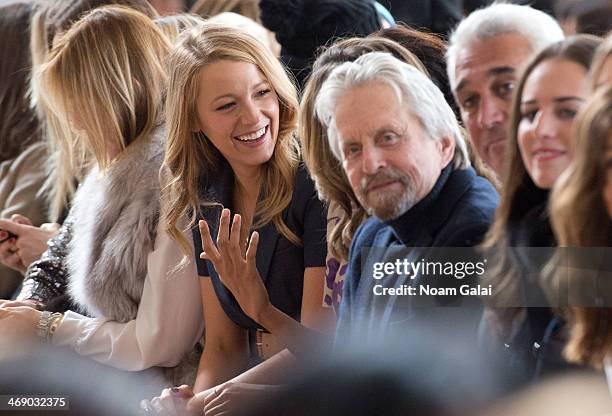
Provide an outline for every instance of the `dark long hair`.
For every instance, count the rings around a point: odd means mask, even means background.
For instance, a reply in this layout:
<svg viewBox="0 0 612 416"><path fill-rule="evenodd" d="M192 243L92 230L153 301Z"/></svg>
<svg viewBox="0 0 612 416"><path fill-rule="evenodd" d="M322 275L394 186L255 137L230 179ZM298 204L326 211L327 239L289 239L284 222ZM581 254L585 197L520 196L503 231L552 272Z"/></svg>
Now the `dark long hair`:
<svg viewBox="0 0 612 416"><path fill-rule="evenodd" d="M543 49L529 61L521 75L514 94L510 120L510 132L505 156L506 160L502 182L503 186L499 205L496 212L495 219L486 236L483 247L488 250L494 249L499 261L488 277L494 280L497 294L488 299L498 305L518 304L519 298L518 272L510 260L508 254L508 236L513 224L517 222L535 207L547 201L547 194L537 187L527 172L518 147L518 126L521 118L520 107L523 91L526 81L535 68L545 61L560 58L574 62L584 67L587 72L597 47L601 43L601 39L588 35L577 35L555 43Z"/></svg>
<svg viewBox="0 0 612 416"><path fill-rule="evenodd" d="M590 98L576 121L574 149L574 161L553 188L550 201L551 221L561 247L610 247L612 243L612 224L602 196L606 181L606 170L605 157L608 144L612 136L612 87L608 86L600 89ZM570 361L601 368L604 357L612 350L612 310L607 303L604 307L595 308L573 307L564 311L569 320L571 331L569 341L565 349L565 355ZM560 268L560 273L555 274L547 284L553 291L565 280L564 268ZM577 288L592 283L592 279L585 279L582 275L572 274L572 281L569 287Z"/></svg>

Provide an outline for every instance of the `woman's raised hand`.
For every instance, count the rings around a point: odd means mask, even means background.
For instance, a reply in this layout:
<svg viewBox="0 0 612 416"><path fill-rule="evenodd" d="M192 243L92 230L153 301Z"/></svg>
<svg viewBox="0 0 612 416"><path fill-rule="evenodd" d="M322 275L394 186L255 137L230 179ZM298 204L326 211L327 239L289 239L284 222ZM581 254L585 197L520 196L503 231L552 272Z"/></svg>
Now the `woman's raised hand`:
<svg viewBox="0 0 612 416"><path fill-rule="evenodd" d="M234 215L230 231L230 209L223 209L220 220L216 247L213 242L208 225L205 220L200 220L199 225L201 235L203 252L199 257L211 261L222 282L232 293L245 313L255 321L259 321L263 312L270 306L269 296L256 267L256 255L259 236L258 232L253 232L245 252L244 247L241 243L241 217L238 213Z"/></svg>

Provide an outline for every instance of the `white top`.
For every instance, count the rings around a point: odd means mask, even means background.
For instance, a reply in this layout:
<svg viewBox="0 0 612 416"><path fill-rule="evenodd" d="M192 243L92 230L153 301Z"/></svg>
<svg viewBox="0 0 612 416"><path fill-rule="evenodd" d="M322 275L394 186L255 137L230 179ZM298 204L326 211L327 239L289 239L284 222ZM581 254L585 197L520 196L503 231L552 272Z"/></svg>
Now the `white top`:
<svg viewBox="0 0 612 416"><path fill-rule="evenodd" d="M612 355L608 354L604 359L604 369L610 392L611 397L612 395Z"/></svg>
<svg viewBox="0 0 612 416"><path fill-rule="evenodd" d="M154 250L148 256L148 270L136 319L125 323L120 323L102 318L90 318L71 311L66 312L63 320L53 335L52 344L58 346L68 346L81 355L123 370L138 371L157 366L169 367L176 366L187 353L191 352L194 346L202 336L204 327L200 289L193 253L188 254L188 262L182 269L175 270L176 265L182 260L183 254L179 245L164 230L163 221L159 221ZM182 233L193 248L191 230Z"/></svg>

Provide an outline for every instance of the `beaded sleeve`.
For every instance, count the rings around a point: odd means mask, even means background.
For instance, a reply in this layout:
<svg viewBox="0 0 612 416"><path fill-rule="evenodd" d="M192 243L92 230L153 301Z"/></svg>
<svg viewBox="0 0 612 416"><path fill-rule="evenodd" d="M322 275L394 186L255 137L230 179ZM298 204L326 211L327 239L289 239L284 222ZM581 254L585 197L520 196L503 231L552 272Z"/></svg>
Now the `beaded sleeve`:
<svg viewBox="0 0 612 416"><path fill-rule="evenodd" d="M48 248L42 255L40 259L34 262L29 266L24 280L22 289L18 297L19 300L34 300L38 302L44 303L58 296L65 294L67 286L68 271L66 261L69 248L69 244L72 237L72 222L69 216L66 220L55 237L49 240L48 244Z"/></svg>

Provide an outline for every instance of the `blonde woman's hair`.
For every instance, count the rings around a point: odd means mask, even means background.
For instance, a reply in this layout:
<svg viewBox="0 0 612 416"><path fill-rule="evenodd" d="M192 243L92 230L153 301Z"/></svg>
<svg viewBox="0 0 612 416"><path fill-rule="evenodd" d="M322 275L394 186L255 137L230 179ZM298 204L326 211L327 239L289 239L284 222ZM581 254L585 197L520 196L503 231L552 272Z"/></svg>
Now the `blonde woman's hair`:
<svg viewBox="0 0 612 416"><path fill-rule="evenodd" d="M260 9L257 1L247 0L198 0L189 11L205 18L210 18L218 23L226 23L232 26L243 28L253 35L271 49L276 57L280 56L281 46L277 41L274 33L263 26L260 16Z"/></svg>
<svg viewBox="0 0 612 416"><path fill-rule="evenodd" d="M154 20L156 24L168 38L173 45L175 43L182 32L197 26L205 21L200 15L185 13L176 14L160 17Z"/></svg>
<svg viewBox="0 0 612 416"><path fill-rule="evenodd" d="M204 17L211 17L226 12L233 12L249 18L261 24L259 6L257 1L247 0L198 0L192 7L189 12L198 14Z"/></svg>
<svg viewBox="0 0 612 416"><path fill-rule="evenodd" d="M276 40L274 34L267 29L261 24L250 18L240 14L232 12L224 12L208 18L209 22L214 22L219 24L223 24L243 30L250 34L259 40L270 49L270 50L276 57L280 56L281 46Z"/></svg>
<svg viewBox="0 0 612 416"><path fill-rule="evenodd" d="M113 4L126 6L139 11L153 19L158 14L147 0L34 0L35 10L31 19L30 42L30 48L32 63L32 74L38 73L40 68L47 60L55 37L67 31L83 15L94 8ZM41 123L44 137L47 143L50 156L46 163L47 179L42 190L48 201L50 219L55 222L60 221L63 213L76 188L76 184L81 180L91 157L83 147L76 149L72 157L80 156L81 160L69 159L68 155L63 153L59 138L55 138L53 130L46 119L48 111L44 105L39 84L39 77L33 75L30 79L29 92L30 106L34 109Z"/></svg>
<svg viewBox="0 0 612 416"><path fill-rule="evenodd" d="M603 199L602 193L606 183L607 169L604 158L612 137L612 86L607 86L598 90L589 100L576 121L575 138L573 145L573 161L569 168L554 186L550 199L551 222L560 247L609 247L612 243L612 228L610 218ZM573 307L566 311L569 316L571 331L570 338L564 352L569 361L601 368L604 356L612 351L612 311L609 307L595 308L585 308ZM577 287L573 282L570 287ZM552 284L557 287L558 281Z"/></svg>
<svg viewBox="0 0 612 416"><path fill-rule="evenodd" d="M148 135L161 119L164 88L166 81L163 61L169 50L169 44L166 38L149 17L135 10L121 6L108 6L93 10L72 26L52 50L48 62L41 67L40 76L41 91L48 113L51 128L69 162L73 171L79 168L73 161L80 161L77 152L84 148L94 157L101 170L107 169L118 154L131 143Z"/></svg>
<svg viewBox="0 0 612 416"><path fill-rule="evenodd" d="M591 86L591 89L595 89L598 85L594 85L601 74L601 71L605 62L608 58L612 57L612 32L610 32L601 45L597 49L589 74Z"/></svg>
<svg viewBox="0 0 612 416"><path fill-rule="evenodd" d="M168 59L169 79L166 119L169 134L164 164L167 184L162 188L162 197L169 208L165 214L166 230L179 243L186 253L192 252L190 246L177 227L177 222L188 214L191 218L190 227L194 224L201 205L214 202L204 200L198 191L200 177L211 177L219 167L223 157L202 132L193 132L197 122L197 99L200 88L199 75L202 68L219 60L247 62L256 65L270 84L279 100L279 133L272 159L263 165L262 192L265 196L256 206L254 228L258 228L272 221L280 233L294 243L299 243L298 237L287 227L281 216L291 200L295 175L300 161L299 145L294 135L296 124L298 105L295 88L281 64L263 44L242 30L207 22L202 25L183 33Z"/></svg>

